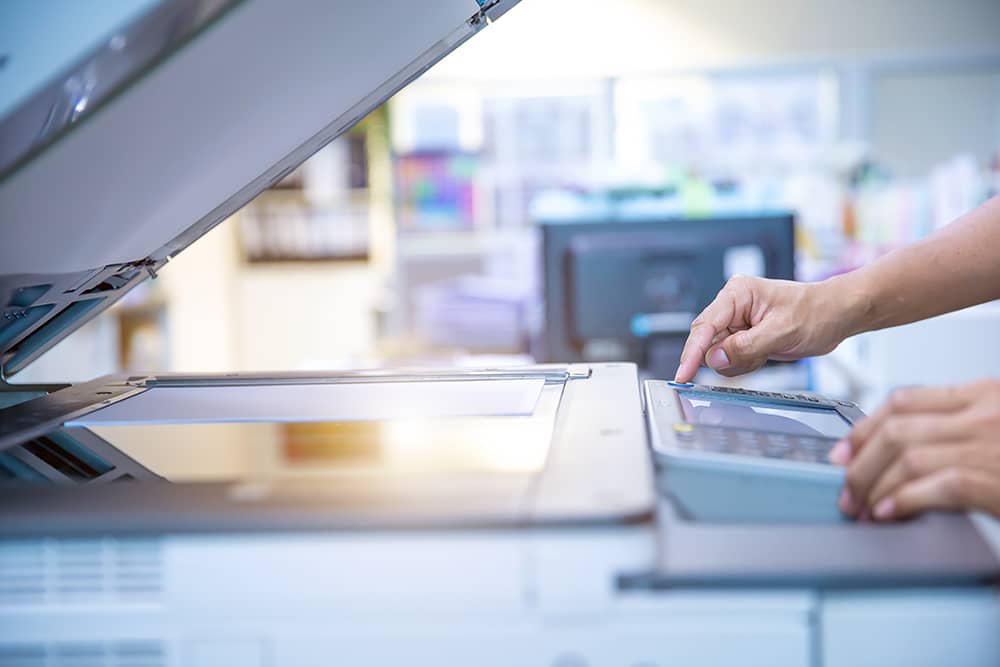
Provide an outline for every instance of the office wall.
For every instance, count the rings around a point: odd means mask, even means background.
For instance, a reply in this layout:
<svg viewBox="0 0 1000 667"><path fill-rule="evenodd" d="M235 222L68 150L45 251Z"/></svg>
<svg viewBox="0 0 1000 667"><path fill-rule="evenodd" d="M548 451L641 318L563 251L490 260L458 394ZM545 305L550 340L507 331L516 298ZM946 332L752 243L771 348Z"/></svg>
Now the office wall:
<svg viewBox="0 0 1000 667"><path fill-rule="evenodd" d="M160 279L168 309L167 334L171 371L285 370L311 368L328 368L357 364L370 354L375 341L374 321L371 310L377 284L376 273L365 263L282 263L253 265L244 263L238 254L238 217L225 221L179 255L161 271Z"/></svg>
<svg viewBox="0 0 1000 667"><path fill-rule="evenodd" d="M934 164L968 150L983 163L1000 145L1000 88L995 83L1000 74L1000 3L995 0L843 0L756 0L580 0L571 4L554 0L524 0L495 24L426 74L427 81L483 81L588 79L648 74L699 73L716 69L774 69L814 65L828 67L839 73L840 138L870 146L873 154L903 176L923 175Z"/></svg>
<svg viewBox="0 0 1000 667"><path fill-rule="evenodd" d="M918 54L997 53L1000 48L996 27L1000 26L1000 3L993 0L810 0L613 0L524 0L498 22L462 47L428 74L428 78L555 78L604 76L760 64L788 61L910 56Z"/></svg>
<svg viewBox="0 0 1000 667"><path fill-rule="evenodd" d="M285 264L242 266L239 271L233 321L238 334L234 367L243 370L277 370L326 369L365 366L376 341L373 305L376 301L378 282L375 271L365 263L308 263L303 265Z"/></svg>
<svg viewBox="0 0 1000 667"><path fill-rule="evenodd" d="M974 155L978 164L986 164L1000 145L1000 62L995 67L976 69L913 71L909 70L884 72L877 75L872 88L872 116L871 138L877 160L887 165L896 173L903 176L916 177L926 174L932 167L960 151Z"/></svg>
<svg viewBox="0 0 1000 667"><path fill-rule="evenodd" d="M168 349L167 356L171 370L208 372L231 370L236 362L235 346L238 341L238 333L234 327L234 310L235 280L238 260L235 239L235 226L231 220L218 226L175 257L160 272L158 288L162 290L167 309L166 341Z"/></svg>

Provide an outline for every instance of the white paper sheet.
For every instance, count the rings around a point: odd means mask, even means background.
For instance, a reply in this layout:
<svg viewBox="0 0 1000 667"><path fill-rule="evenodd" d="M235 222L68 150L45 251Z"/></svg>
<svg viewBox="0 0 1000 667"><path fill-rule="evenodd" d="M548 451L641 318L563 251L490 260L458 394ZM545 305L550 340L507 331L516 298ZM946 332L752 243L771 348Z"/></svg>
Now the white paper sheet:
<svg viewBox="0 0 1000 667"><path fill-rule="evenodd" d="M207 423L231 421L365 421L416 418L473 416L515 416L532 414L544 384L544 379L504 379L421 382L193 387L154 387L138 395L66 423L71 426L130 424Z"/></svg>

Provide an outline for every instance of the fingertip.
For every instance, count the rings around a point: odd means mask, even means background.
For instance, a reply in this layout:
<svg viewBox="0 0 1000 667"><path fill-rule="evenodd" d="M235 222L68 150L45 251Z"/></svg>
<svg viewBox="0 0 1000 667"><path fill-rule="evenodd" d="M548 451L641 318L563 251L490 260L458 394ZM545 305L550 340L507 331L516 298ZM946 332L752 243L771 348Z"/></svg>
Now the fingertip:
<svg viewBox="0 0 1000 667"><path fill-rule="evenodd" d="M868 426L867 423L870 417L865 416L855 423L844 438L844 441L847 442L850 447L857 449L860 444L864 439L864 431L868 430Z"/></svg>
<svg viewBox="0 0 1000 667"><path fill-rule="evenodd" d="M896 508L895 505L895 501L891 496L878 502L872 511L872 513L877 520L889 520L894 518Z"/></svg>
<svg viewBox="0 0 1000 667"><path fill-rule="evenodd" d="M843 514L847 516L854 516L857 512L857 507L850 491L845 485L841 490L838 496L837 503L838 507Z"/></svg>
<svg viewBox="0 0 1000 667"><path fill-rule="evenodd" d="M845 439L840 439L830 451L828 455L828 459L831 463L842 466L846 466L849 462L851 457L851 450L850 443Z"/></svg>

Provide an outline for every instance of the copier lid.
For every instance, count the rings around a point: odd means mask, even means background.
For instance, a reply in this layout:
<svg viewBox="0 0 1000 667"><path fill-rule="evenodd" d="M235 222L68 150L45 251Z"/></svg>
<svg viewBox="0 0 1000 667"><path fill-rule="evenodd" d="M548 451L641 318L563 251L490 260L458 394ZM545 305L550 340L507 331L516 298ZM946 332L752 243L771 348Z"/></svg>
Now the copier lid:
<svg viewBox="0 0 1000 667"><path fill-rule="evenodd" d="M0 7L0 378L11 375L110 305L181 250L282 177L519 0L103 0L99 2L6 0Z"/></svg>

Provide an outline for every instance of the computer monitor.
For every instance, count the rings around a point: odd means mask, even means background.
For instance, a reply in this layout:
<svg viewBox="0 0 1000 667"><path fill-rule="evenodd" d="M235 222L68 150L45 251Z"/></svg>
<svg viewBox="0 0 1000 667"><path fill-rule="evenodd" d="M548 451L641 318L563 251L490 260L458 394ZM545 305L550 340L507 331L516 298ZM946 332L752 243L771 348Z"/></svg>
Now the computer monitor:
<svg viewBox="0 0 1000 667"><path fill-rule="evenodd" d="M784 279L794 279L794 216L789 212L697 218L654 219L639 221L603 220L539 220L543 241L545 321L537 355L546 361L633 361L652 374L666 376L675 371L692 319L711 302L730 275L742 274Z"/></svg>

